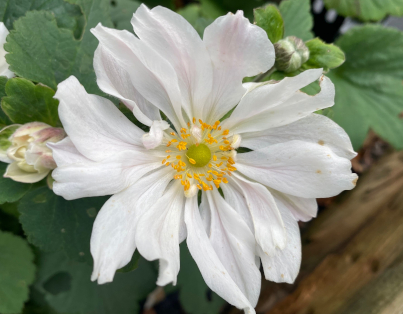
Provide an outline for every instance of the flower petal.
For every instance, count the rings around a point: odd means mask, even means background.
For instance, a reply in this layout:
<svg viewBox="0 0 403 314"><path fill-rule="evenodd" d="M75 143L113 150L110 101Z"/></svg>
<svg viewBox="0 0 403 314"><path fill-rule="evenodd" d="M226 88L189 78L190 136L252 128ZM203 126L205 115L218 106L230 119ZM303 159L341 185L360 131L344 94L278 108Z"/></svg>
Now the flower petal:
<svg viewBox="0 0 403 314"><path fill-rule="evenodd" d="M287 242L285 248L281 249L276 248L275 254L270 256L264 253L263 250L259 250L259 255L262 261L265 278L270 281L293 283L299 272L301 261L301 243L299 227L297 222L282 200L274 196L274 199L281 214L287 234Z"/></svg>
<svg viewBox="0 0 403 314"><path fill-rule="evenodd" d="M254 314L255 312L251 303L240 289L221 261L217 253L214 249L205 231L203 223L197 205L197 198L186 199L185 220L188 231L187 243L190 253L197 264L205 282L211 289L228 302L238 308L243 309L250 314Z"/></svg>
<svg viewBox="0 0 403 314"><path fill-rule="evenodd" d="M262 131L271 128L282 126L298 120L312 113L317 110L333 106L335 91L334 86L328 77L322 76L319 81L322 90L315 96L308 95L300 91L301 88L318 79L321 75L323 69L315 69L313 70L308 70L294 77L287 77L277 83L268 82L253 89L243 97L239 104L229 118L225 120L222 127L232 129L233 132L240 133Z"/></svg>
<svg viewBox="0 0 403 314"><path fill-rule="evenodd" d="M3 22L0 22L0 76L5 76L9 78L13 78L14 74L13 72L9 70L9 66L6 61L5 56L7 52L4 49L4 45L6 42L6 38L9 33Z"/></svg>
<svg viewBox="0 0 403 314"><path fill-rule="evenodd" d="M54 192L69 200L84 197L98 196L115 194L123 190L138 180L145 174L161 166L160 158L152 155L134 151L124 151L101 161L93 161L88 159L78 152L69 137L60 142L47 145L53 150L53 156L58 167L53 171L52 176L56 181L53 186Z"/></svg>
<svg viewBox="0 0 403 314"><path fill-rule="evenodd" d="M249 228L242 218L222 197L217 190L214 189L207 194L211 215L210 241L216 253L227 272L250 302L252 306L256 306L260 292L260 273L255 262L255 240L253 235Z"/></svg>
<svg viewBox="0 0 403 314"><path fill-rule="evenodd" d="M167 185L172 179L171 170L168 168L163 168L143 178L125 190L113 196L106 202L97 216L94 225L91 237L91 252L94 259L94 270L91 279L96 280L101 284L112 281L116 270L126 265L131 259L136 248L135 239L136 225L140 216L152 206L162 195Z"/></svg>
<svg viewBox="0 0 403 314"><path fill-rule="evenodd" d="M59 115L65 130L79 152L88 158L97 161L110 157L117 153L127 150L143 148L141 136L145 133L136 126L121 113L109 100L95 95L87 94L84 88L73 75L59 84L55 97L60 101L59 108Z"/></svg>
<svg viewBox="0 0 403 314"><path fill-rule="evenodd" d="M118 60L119 64L127 70L133 85L136 89L144 98L166 114L166 115L178 130L184 124L181 110L182 100L182 96L179 88L177 75L169 62L164 59L130 32L111 29L99 24L90 31L97 37L103 50L107 51L109 58Z"/></svg>
<svg viewBox="0 0 403 314"><path fill-rule="evenodd" d="M207 121L213 122L221 118L230 110L235 107L245 92L245 88L242 85L243 78L247 76L253 76L267 71L273 66L275 58L274 53L274 48L267 36L266 32L259 27L250 23L248 19L244 17L242 11L238 11L235 15L231 13L218 18L210 25L205 30L203 39L211 58L214 68L213 90L210 98L209 105L204 108L204 112L208 119Z"/></svg>
<svg viewBox="0 0 403 314"><path fill-rule="evenodd" d="M233 173L235 174L229 179L234 182L239 188L244 196L251 215L254 226L255 236L256 241L266 255L273 255L277 248L283 249L286 244L286 233L280 212L273 197L267 188L258 183L252 182L243 178L239 174Z"/></svg>
<svg viewBox="0 0 403 314"><path fill-rule="evenodd" d="M299 197L310 198L330 197L338 194L344 190L349 190L354 188L357 178L356 174L351 173L351 162L347 159L338 156L329 148L317 144L299 141L292 141L284 143L275 144L265 148L251 152L237 155L237 159L236 168L243 174L248 177L276 190Z"/></svg>
<svg viewBox="0 0 403 314"><path fill-rule="evenodd" d="M322 115L316 114L311 114L302 119L296 121L281 127L271 128L261 132L254 132L244 133L242 136L242 146L253 150L257 150L275 144L294 140L298 140L313 143L317 143L328 147L339 156L349 159L354 158L357 154L355 153L348 135L342 128L330 119Z"/></svg>
<svg viewBox="0 0 403 314"><path fill-rule="evenodd" d="M158 108L153 105L145 99L133 85L128 69L130 69L121 60L117 58L100 44L94 53L94 67L97 78L97 83L101 90L108 94L118 98L131 110L135 112L135 115L140 122L149 126L153 120L159 120L161 119Z"/></svg>
<svg viewBox="0 0 403 314"><path fill-rule="evenodd" d="M137 36L171 64L177 75L180 89L184 98L184 108L189 118L195 117L204 118L200 115L212 88L212 82L213 74L211 60L204 44L197 32L182 16L166 8L158 6L150 10L144 5L141 5L134 14L131 22Z"/></svg>
<svg viewBox="0 0 403 314"><path fill-rule="evenodd" d="M142 256L149 260L160 260L159 276L157 280L157 285L163 286L171 282L175 285L180 266L179 247L179 242L180 232L184 223L184 219L183 214L185 199L182 186L179 179L169 186L163 196L158 199L156 203L145 211L139 220L135 236L138 249Z"/></svg>
<svg viewBox="0 0 403 314"><path fill-rule="evenodd" d="M4 175L5 178L9 178L15 181L23 183L33 183L41 181L41 180L47 176L50 170L47 169L43 171L39 172L28 172L24 171L17 166L18 162L14 162L10 164L9 164Z"/></svg>

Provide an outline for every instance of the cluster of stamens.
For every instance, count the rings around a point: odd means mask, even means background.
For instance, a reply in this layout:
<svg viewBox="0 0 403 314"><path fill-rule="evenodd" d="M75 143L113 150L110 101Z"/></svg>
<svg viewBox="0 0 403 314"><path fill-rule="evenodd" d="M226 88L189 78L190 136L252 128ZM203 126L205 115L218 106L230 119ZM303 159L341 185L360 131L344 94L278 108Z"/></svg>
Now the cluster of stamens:
<svg viewBox="0 0 403 314"><path fill-rule="evenodd" d="M192 196L199 190L207 191L212 190L214 185L218 189L221 183L228 183L227 176L231 176L231 172L237 170L234 166L236 153L234 145L234 136L229 136L229 130L222 130L219 120L212 125L207 124L200 119L197 121L194 117L192 123L187 123L188 128L181 128L179 133L171 132L164 137L164 143L168 149L166 151L167 155L161 163L172 167L175 171L174 179L179 180L184 187L185 195Z"/></svg>

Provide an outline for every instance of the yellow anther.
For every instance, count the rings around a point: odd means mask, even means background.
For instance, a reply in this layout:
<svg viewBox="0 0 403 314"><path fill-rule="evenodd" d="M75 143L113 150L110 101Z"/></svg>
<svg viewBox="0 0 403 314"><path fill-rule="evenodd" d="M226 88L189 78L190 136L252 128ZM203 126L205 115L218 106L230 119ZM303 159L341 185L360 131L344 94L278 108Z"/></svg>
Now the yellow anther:
<svg viewBox="0 0 403 314"><path fill-rule="evenodd" d="M170 164L170 162L168 162L164 165L169 166Z"/></svg>
<svg viewBox="0 0 403 314"><path fill-rule="evenodd" d="M162 164L165 164L166 163L166 159L165 158L162 162Z"/></svg>
<svg viewBox="0 0 403 314"><path fill-rule="evenodd" d="M221 124L219 123L221 122L217 120L214 124L217 125Z"/></svg>
<svg viewBox="0 0 403 314"><path fill-rule="evenodd" d="M188 172L187 175L187 177L190 178L192 178L192 174L191 176Z"/></svg>
<svg viewBox="0 0 403 314"><path fill-rule="evenodd" d="M167 153L171 153L173 151L169 150L164 151Z"/></svg>
<svg viewBox="0 0 403 314"><path fill-rule="evenodd" d="M228 182L227 178L223 177L225 178L222 178L222 182L226 184L228 183Z"/></svg>
<svg viewBox="0 0 403 314"><path fill-rule="evenodd" d="M188 128L192 127L191 126L190 122L187 123Z"/></svg>
<svg viewBox="0 0 403 314"><path fill-rule="evenodd" d="M224 140L224 143L228 145L229 144L231 143L227 140Z"/></svg>
<svg viewBox="0 0 403 314"><path fill-rule="evenodd" d="M202 189L201 185L197 184L197 188L201 190Z"/></svg>
<svg viewBox="0 0 403 314"><path fill-rule="evenodd" d="M178 155L177 154L176 159L181 159L181 157L182 156Z"/></svg>
<svg viewBox="0 0 403 314"><path fill-rule="evenodd" d="M230 157L229 156L228 161L231 165L235 164L235 161Z"/></svg>
<svg viewBox="0 0 403 314"><path fill-rule="evenodd" d="M223 131L223 135L228 135L229 134L229 130L227 129Z"/></svg>
<svg viewBox="0 0 403 314"><path fill-rule="evenodd" d="M216 161L217 161L217 156L215 155L213 155L213 160Z"/></svg>
<svg viewBox="0 0 403 314"><path fill-rule="evenodd" d="M196 122L196 118L194 116L192 122L193 120L193 124L197 123Z"/></svg>
<svg viewBox="0 0 403 314"><path fill-rule="evenodd" d="M173 136L175 136L177 135L173 132L171 132L169 133Z"/></svg>
<svg viewBox="0 0 403 314"><path fill-rule="evenodd" d="M171 141L169 141L166 146L169 147L171 145Z"/></svg>
<svg viewBox="0 0 403 314"><path fill-rule="evenodd" d="M196 161L194 159L190 158L189 157L189 162L194 165L195 163L196 165Z"/></svg>
<svg viewBox="0 0 403 314"><path fill-rule="evenodd" d="M168 159L172 156L169 155L165 158Z"/></svg>
<svg viewBox="0 0 403 314"><path fill-rule="evenodd" d="M178 142L176 139L172 139L171 142L173 143Z"/></svg>
<svg viewBox="0 0 403 314"><path fill-rule="evenodd" d="M207 165L209 166L207 167L212 168L212 164L211 163Z"/></svg>

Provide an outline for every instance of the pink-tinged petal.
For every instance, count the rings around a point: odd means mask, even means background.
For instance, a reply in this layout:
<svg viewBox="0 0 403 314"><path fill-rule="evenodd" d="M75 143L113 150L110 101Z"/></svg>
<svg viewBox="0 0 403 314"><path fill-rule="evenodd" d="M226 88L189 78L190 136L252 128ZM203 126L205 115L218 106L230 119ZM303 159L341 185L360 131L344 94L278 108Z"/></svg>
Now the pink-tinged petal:
<svg viewBox="0 0 403 314"><path fill-rule="evenodd" d="M9 178L15 181L23 183L33 183L41 181L41 180L47 176L50 170L48 169L44 170L40 172L27 172L23 170L18 166L18 162L14 162L10 164L9 164L4 175L5 178Z"/></svg>
<svg viewBox="0 0 403 314"><path fill-rule="evenodd" d="M245 198L247 206L251 214L252 220L253 221L255 238L257 243L267 255L272 256L277 248L282 249L286 246L286 232L280 212L273 197L267 188L258 183L252 182L235 173L230 180L237 185Z"/></svg>
<svg viewBox="0 0 403 314"><path fill-rule="evenodd" d="M62 196L67 199L74 199L84 197L98 196L115 194L123 190L134 183L144 175L149 172L162 166L160 161L160 157L136 151L127 151L116 154L102 161L92 161L81 154L74 145L70 138L68 137L57 143L47 143L53 152L53 157L58 167L53 171L52 176L56 181L53 187L55 193Z"/></svg>
<svg viewBox="0 0 403 314"><path fill-rule="evenodd" d="M242 134L242 146L255 150L261 149L274 144L297 140L313 143L317 143L321 145L329 147L338 156L350 159L354 158L357 154L355 153L350 140L346 132L338 125L330 119L324 116L316 114L310 114L304 118L281 127L271 128L261 132L251 132Z"/></svg>
<svg viewBox="0 0 403 314"><path fill-rule="evenodd" d="M322 69L316 69L312 70L308 70L294 77L287 77L278 83L268 82L253 89L243 97L239 104L229 118L224 121L223 128L230 128L232 132L239 133L263 131L269 128L279 127L293 122L305 117L318 110L333 106L335 93L334 85L329 78L322 76ZM299 90L319 78L321 89L319 93L313 96L307 95Z"/></svg>
<svg viewBox="0 0 403 314"><path fill-rule="evenodd" d="M168 168L163 168L144 177L134 184L125 190L111 197L104 205L98 214L95 221L91 237L91 253L94 259L94 268L91 280L97 280L101 284L112 281L116 270L126 265L131 259L136 248L135 239L136 226L139 218L142 214L153 206L162 195L167 185L172 179L171 170Z"/></svg>
<svg viewBox="0 0 403 314"><path fill-rule="evenodd" d="M218 191L215 189L208 192L207 195L211 213L211 225L209 234L210 242L229 276L232 278L242 292L248 299L251 305L256 306L260 292L261 276L255 262L255 238L247 225L240 215L224 200Z"/></svg>
<svg viewBox="0 0 403 314"><path fill-rule="evenodd" d="M189 250L201 273L205 282L211 289L228 302L238 308L243 309L250 314L255 314L254 307L241 290L221 261L217 253L213 247L206 233L197 205L197 198L186 199L185 214L185 220L188 231L187 243Z"/></svg>
<svg viewBox="0 0 403 314"><path fill-rule="evenodd" d="M100 45L96 50L94 56L94 67L97 78L97 83L101 90L108 94L119 98L129 109L133 111L138 120L144 124L149 126L153 120L159 120L161 119L158 108L145 99L134 86L129 73L130 67L125 66L124 62L119 59L114 57L114 55Z"/></svg>
<svg viewBox="0 0 403 314"><path fill-rule="evenodd" d="M230 13L217 19L205 29L203 39L212 60L214 73L213 86L213 90L208 104L204 109L204 115L208 117L207 121L212 123L221 118L230 110L237 105L239 101L245 92L245 88L242 85L243 78L247 76L253 76L267 71L273 66L275 58L274 52L274 48L267 36L266 32L259 27L250 23L248 19L244 17L242 11L238 11L235 15Z"/></svg>
<svg viewBox="0 0 403 314"><path fill-rule="evenodd" d="M103 27L100 23L90 31L97 37L103 50L109 54L109 58L119 60L119 64L124 67L130 77L131 83L144 98L166 114L166 115L178 130L185 125L182 115L181 106L183 102L176 73L172 66L152 49L128 31L122 31Z"/></svg>
<svg viewBox="0 0 403 314"><path fill-rule="evenodd" d="M159 6L149 10L145 5L141 5L134 14L131 22L135 32L140 39L170 63L176 72L180 89L184 100L184 109L190 119L193 117L204 118L201 114L204 106L208 97L211 92L213 80L213 72L210 57L204 44L197 32L182 16L168 9Z"/></svg>
<svg viewBox="0 0 403 314"><path fill-rule="evenodd" d="M334 196L345 190L351 190L355 186L357 179L357 175L351 172L351 163L348 159L337 156L330 148L317 144L299 141L291 141L286 143L276 144L262 149L247 153L238 154L236 166L239 172L250 178L271 188L288 194L305 198L321 198Z"/></svg>
<svg viewBox="0 0 403 314"><path fill-rule="evenodd" d="M160 260L159 276L157 280L157 285L163 286L172 282L175 286L180 266L179 248L181 228L184 223L183 210L184 210L185 198L183 191L183 187L179 180L172 183L154 205L147 209L139 219L135 236L138 249L141 255L148 260Z"/></svg>
<svg viewBox="0 0 403 314"><path fill-rule="evenodd" d="M270 281L293 283L299 272L301 261L301 243L299 227L297 222L282 200L274 196L275 201L282 217L287 235L287 241L286 246L282 250L277 248L275 254L269 256L262 251L264 250L258 250L262 261L265 278Z"/></svg>
<svg viewBox="0 0 403 314"><path fill-rule="evenodd" d="M281 201L282 205L288 209L292 213L294 217L297 221L302 221L306 222L317 216L318 208L317 202L315 198L304 198L291 195L279 192L275 190L269 188L270 193L272 194L275 199Z"/></svg>
<svg viewBox="0 0 403 314"><path fill-rule="evenodd" d="M70 76L69 78L59 84L55 97L60 101L59 108L59 115L65 130L79 152L88 158L95 161L99 161L126 150L133 150L142 148L141 136L145 133L129 120L107 99L94 95L87 94L84 88L74 76Z"/></svg>

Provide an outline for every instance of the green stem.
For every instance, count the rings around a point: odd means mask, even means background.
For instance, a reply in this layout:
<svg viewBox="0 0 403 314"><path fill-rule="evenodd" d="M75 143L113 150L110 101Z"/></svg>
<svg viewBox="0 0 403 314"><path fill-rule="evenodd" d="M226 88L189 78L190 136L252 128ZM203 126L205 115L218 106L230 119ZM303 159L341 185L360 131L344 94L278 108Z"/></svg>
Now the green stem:
<svg viewBox="0 0 403 314"><path fill-rule="evenodd" d="M257 75L253 81L254 82L261 82L262 78L263 79L267 76L269 76L276 71L276 69L274 65L273 67L266 72L264 73L260 73L262 74Z"/></svg>

